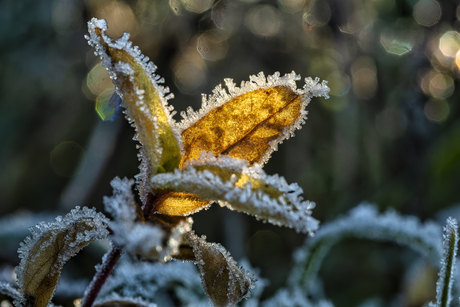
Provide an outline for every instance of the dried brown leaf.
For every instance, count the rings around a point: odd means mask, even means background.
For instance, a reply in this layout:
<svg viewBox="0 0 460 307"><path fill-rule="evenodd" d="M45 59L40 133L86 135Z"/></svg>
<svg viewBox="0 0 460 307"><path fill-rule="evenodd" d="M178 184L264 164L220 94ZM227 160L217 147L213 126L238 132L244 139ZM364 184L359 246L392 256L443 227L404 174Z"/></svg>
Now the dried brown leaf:
<svg viewBox="0 0 460 307"><path fill-rule="evenodd" d="M206 242L204 237L198 237L191 231L187 237L187 241L182 246L188 246L193 250L194 260L200 272L203 287L207 295L215 306L234 306L243 299L249 297L251 293L250 291L254 286L255 279L252 274L237 266L237 264L226 250L219 244ZM190 260L184 257L181 259Z"/></svg>

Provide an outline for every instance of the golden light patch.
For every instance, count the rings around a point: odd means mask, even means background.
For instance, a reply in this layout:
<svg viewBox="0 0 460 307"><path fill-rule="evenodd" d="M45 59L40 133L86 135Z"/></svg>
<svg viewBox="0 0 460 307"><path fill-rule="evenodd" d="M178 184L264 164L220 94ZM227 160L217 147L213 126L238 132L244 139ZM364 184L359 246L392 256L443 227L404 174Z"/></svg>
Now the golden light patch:
<svg viewBox="0 0 460 307"><path fill-rule="evenodd" d="M212 201L202 199L200 196L191 193L173 192L167 192L160 197L154 209L154 212L169 216L182 216L186 215L191 214L209 205Z"/></svg>
<svg viewBox="0 0 460 307"><path fill-rule="evenodd" d="M296 121L301 115L301 96L297 95L292 89L284 86L278 86L270 88L259 89L243 94L212 110L200 120L182 132L182 137L184 141L184 150L179 168L183 168L186 162L198 158L203 150L211 152L215 155L224 154L232 157L246 160L251 164L262 161L263 157L272 147L271 143L282 134L284 129Z"/></svg>

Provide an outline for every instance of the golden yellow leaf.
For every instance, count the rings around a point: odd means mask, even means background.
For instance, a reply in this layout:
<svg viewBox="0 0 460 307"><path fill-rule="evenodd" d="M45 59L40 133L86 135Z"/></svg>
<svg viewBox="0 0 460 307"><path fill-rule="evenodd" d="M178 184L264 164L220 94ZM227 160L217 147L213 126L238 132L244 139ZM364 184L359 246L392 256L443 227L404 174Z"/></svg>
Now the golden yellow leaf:
<svg viewBox="0 0 460 307"><path fill-rule="evenodd" d="M31 229L33 233L33 238L28 237L18 251L22 260L16 272L21 292L24 298L23 305L27 306L46 307L48 304L58 284L62 266L73 256L90 243L97 239L104 239L108 233L107 228L108 220L100 213L96 213L94 209L89 209L85 207L81 210L78 206L63 218L58 217L55 222L48 224L42 223Z"/></svg>
<svg viewBox="0 0 460 307"><path fill-rule="evenodd" d="M170 111L171 107L167 103L167 98L163 97L169 90L159 86L159 77L154 75L155 67L147 58L142 55L137 47L133 47L128 40L129 34L125 33L123 37L114 42L104 33L107 28L106 20L98 20L94 18L88 24L90 36L87 37L91 45L95 47L96 51L101 57L102 63L108 70L111 75L119 93L123 100L122 106L126 108L127 114L136 129L139 141L143 146L141 152L142 158L148 160L149 176L159 172L171 171L178 166L180 159L180 136L174 129L174 121L171 116Z"/></svg>
<svg viewBox="0 0 460 307"><path fill-rule="evenodd" d="M182 132L184 149L180 167L184 167L186 162L198 158L203 150L211 152L215 155L223 154L246 160L251 163L263 163L268 159L268 155L273 151L273 142L277 143L285 137L286 132L290 132L292 126L302 115L303 100L301 95L288 86L277 86L270 88L261 88L241 95L232 99L221 106L212 110L205 116Z"/></svg>

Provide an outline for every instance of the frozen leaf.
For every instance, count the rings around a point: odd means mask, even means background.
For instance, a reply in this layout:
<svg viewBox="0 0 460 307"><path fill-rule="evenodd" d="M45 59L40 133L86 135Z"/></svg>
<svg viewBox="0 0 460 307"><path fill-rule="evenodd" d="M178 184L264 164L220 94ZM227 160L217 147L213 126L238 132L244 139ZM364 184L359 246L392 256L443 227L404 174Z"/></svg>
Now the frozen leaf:
<svg viewBox="0 0 460 307"><path fill-rule="evenodd" d="M97 213L94 209L76 207L64 217L57 217L55 222L49 223L41 223L30 229L33 236L25 239L18 251L21 262L16 271L18 282L23 299L18 304L29 306L45 307L48 303L53 295L57 286L62 268L65 263L83 248L95 240L107 238L108 233L107 229L108 220L101 213Z"/></svg>
<svg viewBox="0 0 460 307"><path fill-rule="evenodd" d="M0 282L0 293L6 296L7 296L17 302L21 301L22 297L20 292L9 283L4 282Z"/></svg>
<svg viewBox="0 0 460 307"><path fill-rule="evenodd" d="M209 305L209 301L203 291L198 271L193 263L178 261L172 261L165 264L140 261L134 261L130 258L124 256L120 261L103 287L99 297L104 298L115 292L122 296L128 296L141 297L145 299L156 303L161 306L190 306L190 302L204 302ZM172 301L177 302L178 299L179 303L173 304Z"/></svg>
<svg viewBox="0 0 460 307"><path fill-rule="evenodd" d="M139 297L133 298L135 297L123 297L115 293L112 294L102 299L96 300L93 306L96 307L157 307L157 305L153 303L151 303Z"/></svg>
<svg viewBox="0 0 460 307"><path fill-rule="evenodd" d="M193 258L188 260L194 261L200 272L203 287L206 293L215 306L234 306L243 299L249 297L251 294L250 290L254 287L255 280L253 274L246 272L243 268L239 267L227 251L219 244L206 242L204 237L198 237L191 231L186 237L186 241L182 244L188 246L193 250Z"/></svg>
<svg viewBox="0 0 460 307"><path fill-rule="evenodd" d="M193 159L197 159L203 150L210 152L217 156L221 154L246 160L251 164L256 163L265 164L272 153L282 141L294 135L294 129L300 129L306 118L307 112L305 108L313 96L328 96L329 89L326 81L318 85L319 79L305 78L306 83L303 89L297 89L295 81L301 78L293 72L282 77L278 72L265 78L262 72L255 76L251 76L249 82L242 82L241 87L237 87L231 79L225 79L228 92L219 85L213 91L213 95L207 96L203 95L202 109L195 112L190 109L180 114L185 118L178 125L182 129L183 147L183 155L180 165L182 169L185 164Z"/></svg>
<svg viewBox="0 0 460 307"><path fill-rule="evenodd" d="M247 161L224 156L216 158L211 154L202 153L198 160L192 161L187 168L181 171L177 170L173 173L159 174L151 179L152 189L160 193L172 191L186 193L193 193L206 200L220 201L219 204L233 210L240 211L254 216L258 219L269 222L275 225L293 228L300 232L312 234L318 227L318 221L311 217L311 211L315 204L304 200L301 195L304 191L296 184L287 184L284 178L277 175L269 176L257 165L249 167ZM182 210L178 201L176 207L172 207L170 203L167 207L160 203L156 209L163 214L163 207L169 214L174 215L188 214Z"/></svg>
<svg viewBox="0 0 460 307"><path fill-rule="evenodd" d="M112 215L113 221L109 223L112 231L111 238L116 245L125 247L126 251L132 255L138 255L147 260L160 261L169 261L172 255L178 252L178 246L183 234L190 231L192 223L191 218L181 218L174 221L163 219L160 216L154 217L154 224L144 220L143 215L135 201L131 188L134 183L134 180L122 179L117 177L112 180L111 184L113 188L113 196L104 198L105 209Z"/></svg>
<svg viewBox="0 0 460 307"><path fill-rule="evenodd" d="M458 224L456 219L449 217L444 228L443 242L444 250L443 256L441 262L441 269L439 273L439 279L437 282L436 293L437 291L436 299L437 301L436 306L443 307L449 307L452 299L452 286L454 282L454 277L456 262L456 257L458 246Z"/></svg>
<svg viewBox="0 0 460 307"><path fill-rule="evenodd" d="M334 244L343 239L348 238L359 238L380 241L388 241L409 247L427 257L433 264L437 264L438 260L442 253L442 248L439 239L441 237L440 228L436 223L431 222L421 223L418 218L411 216L405 217L401 216L391 209L385 213L380 214L375 206L367 204L361 204L355 208L346 216L337 219L329 223L324 225L316 232L315 237L307 239L304 247L297 251L295 256L296 264L290 275L290 284L299 286L305 290L318 272L324 258Z"/></svg>
<svg viewBox="0 0 460 307"><path fill-rule="evenodd" d="M294 288L290 289L283 288L283 289L278 290L276 294L271 298L262 304L263 307L294 307L292 306L299 307L333 307L332 303L328 301L321 301L317 303L312 302L308 300L305 292L298 288Z"/></svg>
<svg viewBox="0 0 460 307"><path fill-rule="evenodd" d="M122 37L114 41L105 34L107 27L106 21L93 18L88 24L89 33L86 37L90 45L97 49L95 53L101 57L102 63L107 69L116 86L117 93L123 100L122 105L126 110L128 120L132 123L138 133L134 139L138 139L142 146L140 154L141 162L141 180L145 180L150 176L158 172L170 171L177 167L181 158L180 149L181 138L172 118L172 107L166 102L172 95L164 96L169 92L169 88L164 88L159 84L165 82L160 77L154 74L156 67L149 59L142 54L138 47L133 47L129 39L129 34L125 33ZM145 191L141 191L141 195L145 196Z"/></svg>

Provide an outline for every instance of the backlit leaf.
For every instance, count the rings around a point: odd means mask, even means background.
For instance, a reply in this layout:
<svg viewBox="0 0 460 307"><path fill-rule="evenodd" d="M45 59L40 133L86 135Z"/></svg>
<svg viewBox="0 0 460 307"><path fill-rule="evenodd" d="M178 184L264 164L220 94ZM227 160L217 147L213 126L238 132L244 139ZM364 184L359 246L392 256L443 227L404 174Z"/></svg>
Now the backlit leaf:
<svg viewBox="0 0 460 307"><path fill-rule="evenodd" d="M257 165L249 167L247 161L224 156L216 158L211 154L203 153L198 160L192 162L183 170L177 170L173 173L159 174L152 178L152 189L157 193L179 192L184 193L193 193L198 197L197 202L201 199L205 205L207 200L218 201L221 206L253 215L258 219L269 222L275 225L294 228L299 232L312 234L318 226L318 221L311 217L311 210L315 205L301 198L302 190L297 184L288 185L283 177L277 175L269 176ZM166 209L170 215L185 215L184 210L179 199L176 203L169 203ZM163 206L160 202L159 206L160 210Z"/></svg>
<svg viewBox="0 0 460 307"><path fill-rule="evenodd" d="M23 300L17 304L28 306L46 307L54 293L59 281L61 270L63 266L66 262L83 248L95 240L100 239L104 239L108 234L107 228L108 220L100 213L98 213L93 209L77 207L64 217L57 217L55 222L47 224L43 222L30 229L33 235L32 239L28 236L18 251L21 262L16 269L17 278Z"/></svg>
<svg viewBox="0 0 460 307"><path fill-rule="evenodd" d="M277 72L266 79L262 72L255 76L251 76L249 82L243 82L240 88L235 86L231 79L225 79L228 92L219 85L213 90L213 94L207 98L203 95L202 108L196 112L189 109L181 114L184 118L179 125L182 131L183 144L184 148L180 168L184 167L187 162L198 158L203 150L211 152L216 156L222 154L241 159L247 160L250 164L256 163L265 164L272 153L283 140L294 135L294 129L300 129L306 118L307 112L305 108L313 96L321 96L328 97L329 89L325 80L321 85L318 78L313 81L311 78L304 79L306 83L303 89L297 89L295 81L301 78L293 72L282 77Z"/></svg>
<svg viewBox="0 0 460 307"><path fill-rule="evenodd" d="M215 306L234 306L243 299L249 297L256 281L252 273L246 271L238 266L234 259L230 255L227 250L219 244L206 242L204 237L198 237L191 231L186 237L187 241L186 245L190 246L194 256L194 261L200 272L203 287L206 293Z"/></svg>
<svg viewBox="0 0 460 307"><path fill-rule="evenodd" d="M166 103L173 95L164 96L169 92L169 88L164 88L158 84L164 82L160 77L154 74L156 67L148 58L142 55L138 47L133 47L129 40L129 34L125 33L122 37L114 41L105 34L107 27L106 21L94 18L88 23L89 33L88 40L90 45L96 49L96 54L100 56L103 64L107 69L116 87L116 92L123 98L122 106L126 108L127 116L137 131L137 137L142 146L140 155L142 160L147 160L142 166L141 173L145 173L144 180L158 172L170 171L178 166L180 159L180 145L181 139L170 113L173 108Z"/></svg>

